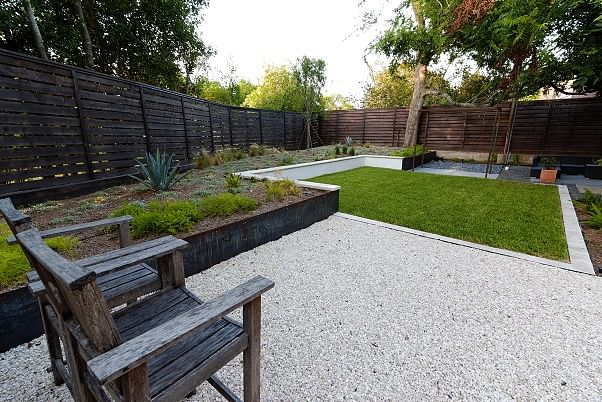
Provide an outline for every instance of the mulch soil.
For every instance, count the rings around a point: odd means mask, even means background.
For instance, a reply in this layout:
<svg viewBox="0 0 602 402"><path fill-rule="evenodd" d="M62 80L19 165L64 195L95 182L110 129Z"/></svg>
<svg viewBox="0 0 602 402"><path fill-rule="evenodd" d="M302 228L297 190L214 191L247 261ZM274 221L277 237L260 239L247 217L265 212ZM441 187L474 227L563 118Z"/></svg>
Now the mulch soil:
<svg viewBox="0 0 602 402"><path fill-rule="evenodd" d="M598 275L602 275L601 271L602 267L602 230L597 229L590 226L583 221L587 220L589 217L585 209L585 205L581 202L574 202L576 213L581 226L585 241L595 270Z"/></svg>

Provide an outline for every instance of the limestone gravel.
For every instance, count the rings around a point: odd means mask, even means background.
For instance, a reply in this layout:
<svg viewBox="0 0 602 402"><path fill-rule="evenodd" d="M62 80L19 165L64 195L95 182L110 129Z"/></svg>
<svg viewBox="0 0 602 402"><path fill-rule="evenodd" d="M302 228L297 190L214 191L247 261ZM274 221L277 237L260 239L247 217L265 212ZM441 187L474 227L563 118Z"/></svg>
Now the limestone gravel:
<svg viewBox="0 0 602 402"><path fill-rule="evenodd" d="M206 300L260 273L276 281L276 287L265 295L263 302L262 375L262 397L266 401L333 400L375 401L380 400L600 400L602 393L602 361L598 337L601 331L599 297L602 292L602 278L575 273L469 248L420 237L336 216L226 261L203 273L187 279L188 286ZM47 365L45 345L41 337L30 346L20 346L0 356L0 400L59 400L69 397L64 387L54 387L45 369ZM237 359L220 371L219 376L237 392L241 391L241 360ZM215 391L204 384L192 400L222 400Z"/></svg>

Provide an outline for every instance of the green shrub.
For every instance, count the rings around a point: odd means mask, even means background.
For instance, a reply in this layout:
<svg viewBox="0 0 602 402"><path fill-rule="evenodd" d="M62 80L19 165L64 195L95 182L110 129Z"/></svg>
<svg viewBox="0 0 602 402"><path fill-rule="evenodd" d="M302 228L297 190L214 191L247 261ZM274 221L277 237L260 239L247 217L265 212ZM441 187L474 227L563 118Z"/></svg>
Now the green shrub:
<svg viewBox="0 0 602 402"><path fill-rule="evenodd" d="M255 144L253 144L248 148L247 152L250 157L260 156L264 156L267 152L267 151L266 147Z"/></svg>
<svg viewBox="0 0 602 402"><path fill-rule="evenodd" d="M215 164L218 165L229 162L237 160L241 160L247 156L244 150L240 149L232 148L222 150L215 153Z"/></svg>
<svg viewBox="0 0 602 402"><path fill-rule="evenodd" d="M348 152L348 148L345 144L342 148L342 152L343 154L347 154Z"/></svg>
<svg viewBox="0 0 602 402"><path fill-rule="evenodd" d="M588 210L590 217L589 219L585 221L586 223L594 228L601 230L602 230L602 209L593 203L591 206L591 210Z"/></svg>
<svg viewBox="0 0 602 402"><path fill-rule="evenodd" d="M339 146L337 145L336 144L334 151L335 149L335 155L339 155L341 154L341 150Z"/></svg>
<svg viewBox="0 0 602 402"><path fill-rule="evenodd" d="M204 149L201 149L195 156L194 158L196 165L198 169L204 169L215 164L215 160L213 156L208 152Z"/></svg>
<svg viewBox="0 0 602 402"><path fill-rule="evenodd" d="M167 191L188 173L178 176L178 173L180 164L174 160L174 154L167 155L164 151L162 155L157 148L156 154L146 153L146 163L136 160L139 171L142 178L130 174L130 176L152 190L159 191Z"/></svg>
<svg viewBox="0 0 602 402"><path fill-rule="evenodd" d="M414 155L414 151L416 155L421 155L428 152L428 149L422 145L421 144L417 144L415 148L413 147L404 148L390 153L390 156L405 157L411 157Z"/></svg>
<svg viewBox="0 0 602 402"><path fill-rule="evenodd" d="M295 163L295 156L291 154L287 153L285 153L281 158L279 162L279 166L282 166L291 165Z"/></svg>
<svg viewBox="0 0 602 402"><path fill-rule="evenodd" d="M8 225L2 222L0 225L0 289L8 288L17 285L22 284L26 282L26 273L31 270L29 263L19 245L9 245L3 240L12 235ZM79 239L71 236L63 236L47 239L46 242L52 249L67 257L72 257L75 249L79 243Z"/></svg>
<svg viewBox="0 0 602 402"><path fill-rule="evenodd" d="M594 206L599 207L597 208L602 209L602 195L597 195L593 193L588 189L585 189L583 200L583 201L586 205L586 209L588 212L592 210Z"/></svg>
<svg viewBox="0 0 602 402"><path fill-rule="evenodd" d="M145 207L138 203L131 203L125 204L113 212L112 216L132 215L134 219L131 223L131 232L133 238L139 238L149 234L175 234L192 230L196 224L202 220L205 216L199 209L197 204L191 201L152 201Z"/></svg>
<svg viewBox="0 0 602 402"><path fill-rule="evenodd" d="M264 182L264 186L266 191L266 197L268 201L275 200L283 200L286 196L291 195L299 195L300 191L299 187L293 181L289 179L282 179L284 180L268 181Z"/></svg>
<svg viewBox="0 0 602 402"><path fill-rule="evenodd" d="M356 154L356 152L354 148L352 146L349 150L349 155L351 156L355 156Z"/></svg>
<svg viewBox="0 0 602 402"><path fill-rule="evenodd" d="M239 188L241 184L241 176L234 173L228 173L230 174L226 175L224 179L226 188L230 191L230 190Z"/></svg>
<svg viewBox="0 0 602 402"><path fill-rule="evenodd" d="M229 216L241 211L244 212L249 212L257 208L258 204L255 199L239 194L223 193L222 194L209 196L202 199L199 204L199 208L205 216Z"/></svg>

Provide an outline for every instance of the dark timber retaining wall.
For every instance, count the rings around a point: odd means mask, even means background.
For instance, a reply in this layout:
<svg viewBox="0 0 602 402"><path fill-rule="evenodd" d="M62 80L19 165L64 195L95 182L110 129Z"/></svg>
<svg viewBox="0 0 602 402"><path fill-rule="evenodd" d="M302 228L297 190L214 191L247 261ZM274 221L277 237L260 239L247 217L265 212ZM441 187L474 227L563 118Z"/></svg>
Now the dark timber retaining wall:
<svg viewBox="0 0 602 402"><path fill-rule="evenodd" d="M214 265L265 243L276 240L283 236L307 227L326 218L338 210L339 191L332 191L270 211L184 238L191 246L184 251L184 261L186 276L190 276L207 269ZM0 294L0 353L40 336L43 332L38 306L26 286L15 290Z"/></svg>

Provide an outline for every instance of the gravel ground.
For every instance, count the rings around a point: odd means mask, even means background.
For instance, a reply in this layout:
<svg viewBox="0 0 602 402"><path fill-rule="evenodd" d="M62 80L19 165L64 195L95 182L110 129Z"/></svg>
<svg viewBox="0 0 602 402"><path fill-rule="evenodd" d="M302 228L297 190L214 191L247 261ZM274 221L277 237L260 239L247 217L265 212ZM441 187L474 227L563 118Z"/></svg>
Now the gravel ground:
<svg viewBox="0 0 602 402"><path fill-rule="evenodd" d="M421 166L426 168L443 169L447 169L464 171L478 173L486 173L487 164L473 163L468 163L448 161L439 160L427 163ZM491 173L495 174L499 174L502 169L502 165L493 165Z"/></svg>
<svg viewBox="0 0 602 402"><path fill-rule="evenodd" d="M499 174L498 179L503 180L507 180L525 182L530 182L530 166L509 166L509 170L502 169Z"/></svg>
<svg viewBox="0 0 602 402"><path fill-rule="evenodd" d="M187 279L188 287L204 298L210 298L258 274L264 275L276 281L276 287L265 295L263 302L262 375L262 397L267 401L330 400L553 400L600 400L602 363L598 338L601 331L599 300L602 289L601 278L566 271L395 231L336 216L224 262L206 272ZM38 338L29 349L23 345L0 356L0 400L58 400L68 397L64 387L55 388L45 370L47 365L44 341ZM220 371L220 377L240 393L242 362L238 359ZM215 391L204 384L192 400L221 400Z"/></svg>

